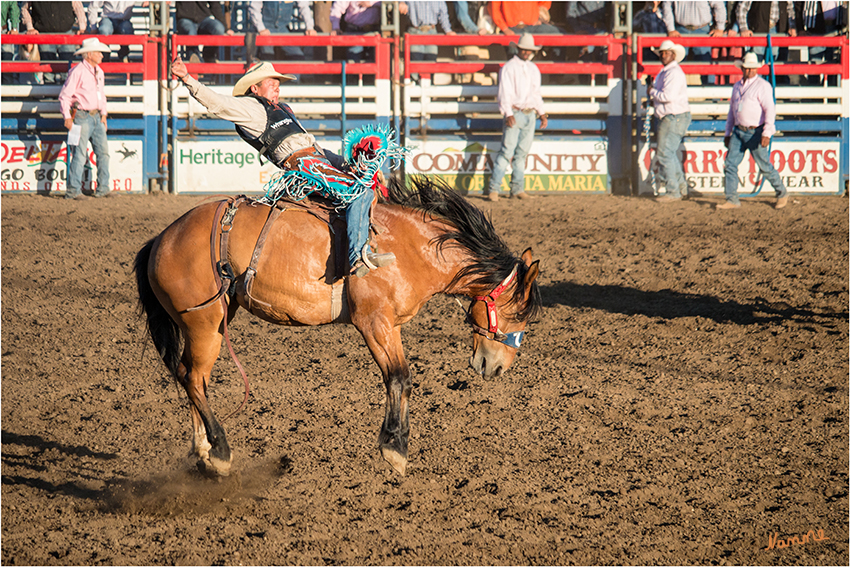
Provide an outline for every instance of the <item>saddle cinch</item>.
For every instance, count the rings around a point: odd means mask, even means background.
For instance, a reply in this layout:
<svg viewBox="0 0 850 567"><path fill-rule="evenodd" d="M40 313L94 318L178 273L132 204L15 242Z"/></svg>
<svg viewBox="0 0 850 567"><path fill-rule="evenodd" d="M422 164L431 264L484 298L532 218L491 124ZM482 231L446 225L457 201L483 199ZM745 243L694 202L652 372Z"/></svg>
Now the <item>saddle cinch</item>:
<svg viewBox="0 0 850 567"><path fill-rule="evenodd" d="M202 304L187 310L192 311L204 308L214 303L226 293L231 297L237 292L234 282L239 276L234 273L228 258L229 233L240 205L269 207L269 214L257 239L248 268L245 270L241 290L247 300L249 312L254 306L268 308L272 306L253 297L251 292L257 272L257 267L270 229L284 211L308 213L327 224L333 241L332 251L334 270L332 286L332 322L337 323L349 323L345 284L350 269L347 252L348 244L344 215L338 212L331 201L318 195L311 195L300 202L283 198L271 206L241 194L221 202L216 210L211 230L210 253L218 291L214 297ZM372 222L371 218L377 198L377 192L370 207L370 232L378 234L384 230Z"/></svg>

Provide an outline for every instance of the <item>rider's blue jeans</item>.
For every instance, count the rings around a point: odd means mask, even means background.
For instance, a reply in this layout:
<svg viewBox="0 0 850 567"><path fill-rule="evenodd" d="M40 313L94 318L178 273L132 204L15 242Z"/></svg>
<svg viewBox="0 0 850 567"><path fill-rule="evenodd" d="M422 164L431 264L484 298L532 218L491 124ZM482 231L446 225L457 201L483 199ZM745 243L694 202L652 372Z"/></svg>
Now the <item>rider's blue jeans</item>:
<svg viewBox="0 0 850 567"><path fill-rule="evenodd" d="M346 215L347 231L349 246L349 251L348 256L350 265L353 266L357 260L361 258L361 254L363 247L367 244L369 237L370 219L369 215L372 201L374 197L373 189L369 188L359 197L350 203L346 210Z"/></svg>

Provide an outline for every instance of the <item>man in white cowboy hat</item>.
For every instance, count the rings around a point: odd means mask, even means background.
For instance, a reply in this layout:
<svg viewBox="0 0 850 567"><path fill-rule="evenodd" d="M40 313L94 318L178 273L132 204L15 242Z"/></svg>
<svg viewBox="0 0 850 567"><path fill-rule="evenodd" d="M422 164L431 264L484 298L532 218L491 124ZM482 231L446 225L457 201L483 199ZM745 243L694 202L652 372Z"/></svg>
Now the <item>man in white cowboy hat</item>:
<svg viewBox="0 0 850 567"><path fill-rule="evenodd" d="M691 116L688 97L686 76L678 63L684 59L685 51L683 47L669 40L664 40L656 51L664 66L656 77L648 93L654 105L657 124L656 152L659 168L659 182L666 187L666 192L655 199L660 202L672 202L681 200L687 193L687 184L682 165L678 157L678 150L691 122Z"/></svg>
<svg viewBox="0 0 850 567"><path fill-rule="evenodd" d="M788 203L787 191L778 172L771 164L769 152L770 139L776 132L775 123L776 109L771 85L757 74L762 65L757 55L751 51L745 55L743 61L739 60L734 64L743 71L743 78L734 85L727 118L724 143L728 150L725 162L725 202L717 206L717 209L735 209L741 206L737 191L739 182L738 169L748 149L758 166L761 173L772 185L776 193L775 209L783 209Z"/></svg>
<svg viewBox="0 0 850 567"><path fill-rule="evenodd" d="M295 76L278 73L270 62L255 63L237 82L232 91L232 96L219 94L206 87L190 75L179 55L172 63L171 72L184 83L193 97L206 107L213 115L233 122L240 137L267 159L284 171L292 171L305 166L319 170L321 175L351 177L343 171L343 161L340 156L319 147L314 137L300 123L291 108L279 100L279 87L282 82L294 80ZM349 263L355 275L364 276L372 269L389 265L396 259L392 253L379 254L373 251L368 243L371 205L375 193L369 188L345 207L349 248Z"/></svg>
<svg viewBox="0 0 850 567"><path fill-rule="evenodd" d="M97 161L97 184L94 197L110 196L109 156L107 138L107 115L106 98L104 90L104 72L100 67L104 53L108 53L112 50L95 37L83 40L81 48L76 51L74 55L83 55L83 61L71 69L61 90L58 99L65 126L69 131L79 126L79 140L76 146L69 147L68 151L71 155L65 198L78 200L89 199L82 192L82 176L88 157L88 143L91 142Z"/></svg>
<svg viewBox="0 0 850 567"><path fill-rule="evenodd" d="M523 34L516 45L518 52L501 69L499 75L498 101L500 113L505 117L500 150L494 164L486 198L491 201L497 201L504 176L509 164L512 168L510 187L510 197L524 199L529 197L524 188L524 172L525 162L533 142L537 118L540 117L541 128L545 129L548 124L548 118L544 111L541 87L541 74L537 66L530 61L534 54L542 48L535 45L532 34Z"/></svg>

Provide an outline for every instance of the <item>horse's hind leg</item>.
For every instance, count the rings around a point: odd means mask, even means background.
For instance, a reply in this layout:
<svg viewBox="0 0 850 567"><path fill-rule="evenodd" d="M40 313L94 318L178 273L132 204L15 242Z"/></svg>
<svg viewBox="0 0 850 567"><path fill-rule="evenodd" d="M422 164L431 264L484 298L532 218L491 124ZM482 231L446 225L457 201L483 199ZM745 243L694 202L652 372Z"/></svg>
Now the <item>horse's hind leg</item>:
<svg viewBox="0 0 850 567"><path fill-rule="evenodd" d="M228 476L231 467L232 455L223 429L215 417L208 403L207 393L211 371L219 353L222 336L217 331L208 329L203 332L189 328L186 334L186 342L182 359L182 369L186 370L181 380L191 403L191 410L193 430L193 451L198 458L198 467L204 473L216 476Z"/></svg>

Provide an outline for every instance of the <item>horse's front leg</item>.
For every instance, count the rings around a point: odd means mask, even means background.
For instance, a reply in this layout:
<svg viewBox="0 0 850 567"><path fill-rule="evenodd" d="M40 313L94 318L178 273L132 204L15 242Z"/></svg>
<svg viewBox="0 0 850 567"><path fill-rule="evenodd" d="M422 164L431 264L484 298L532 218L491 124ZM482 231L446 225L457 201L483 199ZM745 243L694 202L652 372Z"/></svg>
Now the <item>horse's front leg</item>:
<svg viewBox="0 0 850 567"><path fill-rule="evenodd" d="M404 356L399 327L389 329L385 326L373 326L361 331L371 352L382 372L386 389L386 397L385 416L378 439L379 447L383 458L400 474L405 475L408 460L409 422L409 401L412 388L412 381L408 365Z"/></svg>

